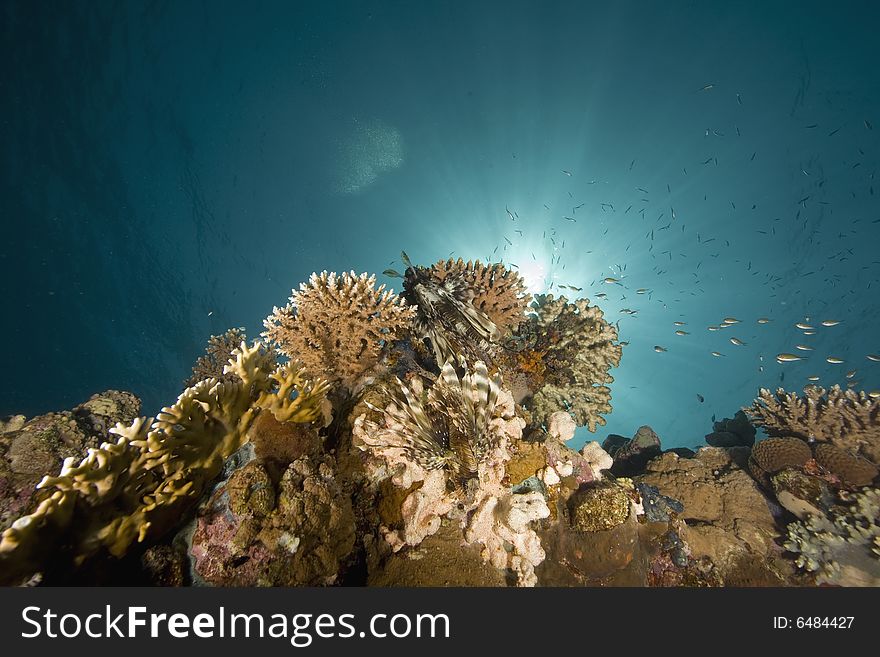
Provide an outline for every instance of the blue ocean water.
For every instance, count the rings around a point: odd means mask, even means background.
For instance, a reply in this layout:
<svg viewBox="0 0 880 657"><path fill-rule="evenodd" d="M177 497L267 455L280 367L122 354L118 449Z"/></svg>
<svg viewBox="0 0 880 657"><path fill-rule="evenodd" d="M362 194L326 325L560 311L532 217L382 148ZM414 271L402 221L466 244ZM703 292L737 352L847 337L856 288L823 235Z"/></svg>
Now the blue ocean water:
<svg viewBox="0 0 880 657"><path fill-rule="evenodd" d="M800 389L810 376L866 390L880 389L880 365L865 358L879 352L880 184L875 180L880 136L880 86L874 37L880 6L872 2L129 2L51 3L18 1L1 7L0 212L3 222L0 263L5 335L0 415L66 409L107 388L128 389L142 397L146 414L174 401L209 335L242 325L255 338L265 316L314 271L401 269L400 249L422 265L450 256L515 263L534 291L558 293L559 285L578 287L618 325L626 347L612 387L614 411L595 438L652 425L667 447L699 445L713 422L748 404L760 387ZM797 353L808 360L778 364L778 353ZM711 332L726 317L741 323ZM815 334L806 336L797 323L815 325Z"/></svg>

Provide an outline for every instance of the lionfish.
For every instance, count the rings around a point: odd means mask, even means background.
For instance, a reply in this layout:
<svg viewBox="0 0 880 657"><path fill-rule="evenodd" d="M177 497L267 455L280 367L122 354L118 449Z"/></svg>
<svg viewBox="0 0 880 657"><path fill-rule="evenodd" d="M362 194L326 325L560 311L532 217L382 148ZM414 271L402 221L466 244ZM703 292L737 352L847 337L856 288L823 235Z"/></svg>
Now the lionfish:
<svg viewBox="0 0 880 657"><path fill-rule="evenodd" d="M477 478L479 463L492 446L489 424L496 407L501 381L499 376L490 378L486 364L481 361L476 362L472 371L467 371L460 379L451 361L446 361L434 385L428 391L424 402L398 379L398 384L403 397L387 410L377 408L366 401L368 408L386 415L395 426L395 430L379 430L373 446L402 448L413 461L428 470L445 469L451 473L451 481L466 489L471 481Z"/></svg>
<svg viewBox="0 0 880 657"><path fill-rule="evenodd" d="M462 366L467 359L491 360L491 343L499 340L502 332L488 316L473 305L474 292L466 281L459 278L450 277L440 282L432 277L429 268L413 265L405 252L400 254L407 267L403 276L404 298L418 309L414 321L414 329L430 341L438 365L454 358Z"/></svg>

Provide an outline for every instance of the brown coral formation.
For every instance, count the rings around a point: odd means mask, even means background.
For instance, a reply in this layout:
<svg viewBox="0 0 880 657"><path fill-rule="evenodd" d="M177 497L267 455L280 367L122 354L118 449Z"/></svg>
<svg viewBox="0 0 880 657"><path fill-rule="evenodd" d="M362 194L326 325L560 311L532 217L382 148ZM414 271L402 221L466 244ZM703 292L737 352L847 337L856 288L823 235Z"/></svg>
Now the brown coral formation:
<svg viewBox="0 0 880 657"><path fill-rule="evenodd" d="M856 456L839 448L832 444L820 443L815 446L815 456L817 463L831 473L837 476L845 485L857 487L870 485L878 474L878 467L866 459Z"/></svg>
<svg viewBox="0 0 880 657"><path fill-rule="evenodd" d="M593 432L606 422L603 416L611 412L611 392L608 385L614 381L608 370L619 365L622 352L616 328L605 320L602 311L584 298L569 303L565 296L537 295L532 303L528 321L521 325L511 341L514 356L506 360L503 370L527 375L525 385L528 389L523 398L523 403L532 414L532 425L544 425L555 411L568 411L580 426L586 426ZM529 365L523 373L522 365Z"/></svg>
<svg viewBox="0 0 880 657"><path fill-rule="evenodd" d="M770 436L795 436L805 440L812 439L819 442L827 442L853 454L862 456L875 464L880 463L880 399L873 399L865 393L842 389L837 385L828 390L818 387L811 386L806 388L803 395L787 392L781 388L774 393L767 389L761 389L759 396L752 406L744 409L758 426L763 427Z"/></svg>
<svg viewBox="0 0 880 657"><path fill-rule="evenodd" d="M351 502L336 479L334 459L326 456L317 461L307 457L292 462L276 485L259 461L251 461L234 473L225 485L215 491L204 512L199 516L190 549L195 574L206 583L230 586L319 586L334 584L355 544L354 523Z"/></svg>
<svg viewBox="0 0 880 657"><path fill-rule="evenodd" d="M377 364L383 348L403 333L409 325L416 311L382 285L375 287L375 276L357 275L353 272L338 274L325 272L315 273L291 295L289 304L282 308L275 307L272 314L264 321L265 330L262 335L277 347L279 352L301 363L307 375L324 377L351 387L359 377Z"/></svg>
<svg viewBox="0 0 880 657"><path fill-rule="evenodd" d="M758 442L751 452L749 459L749 468L756 480L766 485L769 481L769 476L787 468L799 468L805 465L812 457L810 447L803 441L797 438L787 437L785 438L771 438Z"/></svg>

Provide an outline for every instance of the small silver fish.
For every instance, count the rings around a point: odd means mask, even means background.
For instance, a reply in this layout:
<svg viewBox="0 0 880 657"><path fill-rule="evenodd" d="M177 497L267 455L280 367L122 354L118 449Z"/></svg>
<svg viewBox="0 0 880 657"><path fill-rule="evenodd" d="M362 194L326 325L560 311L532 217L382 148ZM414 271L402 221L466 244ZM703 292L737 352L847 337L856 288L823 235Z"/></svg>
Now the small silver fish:
<svg viewBox="0 0 880 657"><path fill-rule="evenodd" d="M720 326L716 326L712 325L714 326L709 326L707 327L709 331L715 331L720 330Z"/></svg>
<svg viewBox="0 0 880 657"><path fill-rule="evenodd" d="M604 283L613 284L619 284L620 280L616 278L610 277L605 277L603 281Z"/></svg>
<svg viewBox="0 0 880 657"><path fill-rule="evenodd" d="M868 354L866 357L867 359L872 361L875 362L880 362L880 355L872 354Z"/></svg>
<svg viewBox="0 0 880 657"><path fill-rule="evenodd" d="M832 327L837 325L841 322L837 320L825 320L821 322L822 326L828 327Z"/></svg>
<svg viewBox="0 0 880 657"><path fill-rule="evenodd" d="M855 375L857 370L853 369L846 373L845 377L848 379L850 379L854 378Z"/></svg>
<svg viewBox="0 0 880 657"><path fill-rule="evenodd" d="M682 326L686 325L686 322L680 321L676 321L672 323L676 326Z"/></svg>
<svg viewBox="0 0 880 657"><path fill-rule="evenodd" d="M722 357L725 355L717 351L712 351L711 354L712 355L716 357Z"/></svg>
<svg viewBox="0 0 880 657"><path fill-rule="evenodd" d="M844 360L840 358L832 356L826 357L826 361L831 364L841 364L845 361Z"/></svg>
<svg viewBox="0 0 880 657"><path fill-rule="evenodd" d="M877 399L880 398L880 390L873 390L867 393L869 397L873 399Z"/></svg>
<svg viewBox="0 0 880 657"><path fill-rule="evenodd" d="M815 376L811 376L807 377L808 380L812 382L815 382L820 380L820 378L821 377L813 375Z"/></svg>
<svg viewBox="0 0 880 657"><path fill-rule="evenodd" d="M803 351L811 351L815 350L813 348L806 345L802 345L798 344L800 345L795 345L795 349Z"/></svg>
<svg viewBox="0 0 880 657"><path fill-rule="evenodd" d="M657 345L653 346L655 352L661 353L663 352L667 352L667 349L661 346Z"/></svg>
<svg viewBox="0 0 880 657"><path fill-rule="evenodd" d="M794 354L786 353L781 353L776 356L777 362L782 363L789 362L793 362L803 360L805 358Z"/></svg>
<svg viewBox="0 0 880 657"><path fill-rule="evenodd" d="M764 317L760 318L757 321L758 324L766 324L771 322L772 321L768 318L762 318Z"/></svg>
<svg viewBox="0 0 880 657"><path fill-rule="evenodd" d="M689 335L689 333L683 330L677 330L676 329L675 334L679 336L684 336Z"/></svg>
<svg viewBox="0 0 880 657"><path fill-rule="evenodd" d="M731 336L730 341L731 343L738 346L746 346L746 344L737 338Z"/></svg>
<svg viewBox="0 0 880 657"><path fill-rule="evenodd" d="M734 317L727 317L722 320L722 324L733 324L740 323L740 320Z"/></svg>
<svg viewBox="0 0 880 657"><path fill-rule="evenodd" d="M802 330L811 330L815 328L811 325L804 323L797 323L796 322L795 327Z"/></svg>

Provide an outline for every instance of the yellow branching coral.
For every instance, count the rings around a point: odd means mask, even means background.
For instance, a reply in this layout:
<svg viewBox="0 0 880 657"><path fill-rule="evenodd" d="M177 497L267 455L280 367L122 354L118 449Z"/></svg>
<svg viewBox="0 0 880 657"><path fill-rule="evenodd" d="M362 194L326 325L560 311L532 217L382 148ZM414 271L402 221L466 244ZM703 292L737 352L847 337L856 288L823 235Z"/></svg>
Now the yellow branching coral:
<svg viewBox="0 0 880 657"><path fill-rule="evenodd" d="M301 284L299 291L294 290L288 305L282 308L275 307L272 314L264 321L265 330L262 335L274 344L281 353L300 363L310 376L321 376L350 386L363 374L376 364L384 345L396 338L409 326L415 311L383 285L375 287L375 277L352 272L340 274L324 272L312 274L308 283Z"/></svg>
<svg viewBox="0 0 880 657"><path fill-rule="evenodd" d="M536 424L544 424L554 412L564 410L570 413L579 426L587 426L594 433L597 427L606 423L603 415L611 412L611 391L607 385L614 380L609 372L610 368L618 366L622 353L616 328L605 320L601 309L590 305L586 298L570 302L563 295L557 299L550 295L537 295L531 306L532 312L527 323L521 326L514 338L517 356L512 368L515 372L518 363L533 362L538 355L544 367L529 370L529 385L533 386L531 399L525 402Z"/></svg>
<svg viewBox="0 0 880 657"><path fill-rule="evenodd" d="M525 312L531 300L524 281L518 272L498 263L486 265L478 261L464 262L461 258L457 260L442 260L434 264L429 271L430 276L440 285L448 278L453 277L465 281L472 297L471 302L474 307L485 314L503 332L517 327L525 318Z"/></svg>
<svg viewBox="0 0 880 657"><path fill-rule="evenodd" d="M106 443L90 452L80 463L68 457L57 477L45 477L38 487L49 492L33 513L17 520L0 538L0 572L2 579L11 581L36 570L57 536L67 533L64 542L72 547L76 560L81 561L103 547L116 557L124 555L132 543L160 534L177 521L181 512L201 495L206 485L219 474L225 460L245 443L247 430L256 414L262 409L272 412L278 420L308 421L317 417L328 385L325 381L307 382L301 371L286 365L271 372L266 352L258 342L249 348L244 342L233 353L224 373L235 373L237 382L207 379L184 391L173 406L164 408L153 421L138 417L129 427L119 424L110 431L119 437L115 443Z"/></svg>
<svg viewBox="0 0 880 657"><path fill-rule="evenodd" d="M844 391L837 385L828 390L820 387L808 386L802 396L779 388L774 394L768 389L761 389L758 397L752 406L744 409L758 426L763 427L770 436L796 436L803 439L813 439L820 442L828 442L851 453L860 455L875 463L880 463L880 400L871 398L863 392Z"/></svg>

